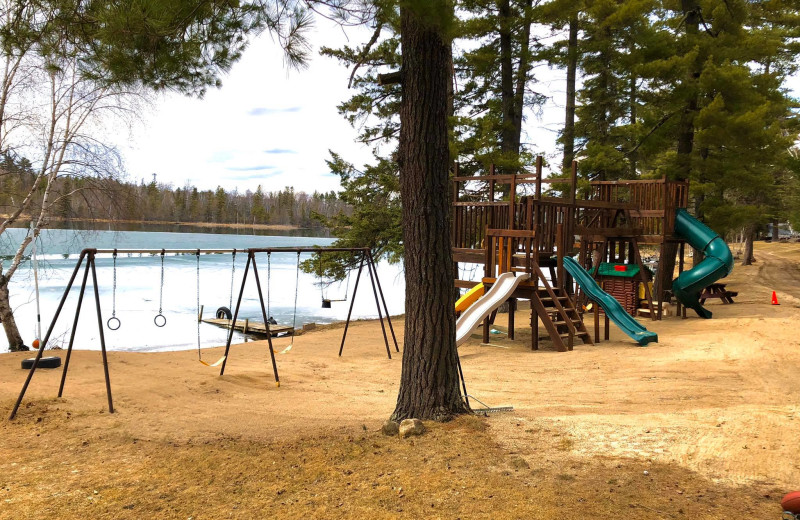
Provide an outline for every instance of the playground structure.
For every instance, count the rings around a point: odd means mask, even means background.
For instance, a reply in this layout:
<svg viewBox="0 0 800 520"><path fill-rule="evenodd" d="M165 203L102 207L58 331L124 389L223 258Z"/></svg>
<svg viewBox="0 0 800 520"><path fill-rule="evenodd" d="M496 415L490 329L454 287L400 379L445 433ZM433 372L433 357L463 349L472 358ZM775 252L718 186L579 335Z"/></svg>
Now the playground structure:
<svg viewBox="0 0 800 520"><path fill-rule="evenodd" d="M455 287L470 290L456 305L458 311L468 311L471 305L479 305L505 273L527 276L506 296L509 306L508 336L514 338L514 312L518 298L531 300L531 349L538 350L540 321L558 351L572 350L576 338L587 344L600 341L600 307L604 313L606 341L610 319L641 346L658 339L643 327L597 282L603 269L612 276L618 273L636 282L630 285L636 299L641 286L642 297L637 299L634 309L656 321L662 318L665 304L673 295L677 301L677 312L685 317L685 308L689 307L706 319L712 316L699 302L703 289L731 272L732 257L724 240L685 211L688 201L688 181L671 181L666 178L647 180L590 181L582 199L578 197L577 163L573 162L570 176L566 178L542 178L543 160L538 157L534 173L496 174L493 166L488 175L460 176L456 165L453 178L452 250L455 263L483 264L483 277L480 281L456 279ZM642 244L659 249L659 266L652 285L640 251ZM685 270L684 259L686 243L704 253L706 259L692 270ZM594 302L594 342L583 323L583 305L585 301ZM500 302L483 318L483 342L488 344L490 320ZM562 194L558 197L543 195L543 184ZM673 281L677 253L679 276Z"/></svg>
<svg viewBox="0 0 800 520"><path fill-rule="evenodd" d="M165 254L192 254L198 257L198 305L199 310L199 292L200 254L236 254L237 249L135 249L125 250L109 249L89 249L82 250L46 333L40 344L20 393L8 420L15 417L49 340L82 265L84 270L59 387L58 398L62 397L89 274L91 272L108 406L109 412L114 412L100 298L95 265L97 254L112 254L114 259L114 288L112 304L112 316L106 325L112 330L119 328L121 322L116 316L116 261L119 254L144 254L161 255L162 283L160 298L163 293L163 259ZM256 261L256 254L267 254L267 258L276 253L297 253L310 253L320 255L327 253L347 253L360 255L359 267L339 350L339 357L342 353L363 268L367 267L388 357L392 359L388 337L383 319L384 312L397 353L399 348L380 283L372 254L369 248L301 247L275 247L271 248L255 248L238 250L247 254L247 260L231 323L236 324L248 277L252 268L268 343L275 383L279 387L280 381L272 341L269 317L264 299ZM221 365L219 376L224 375L235 327L230 326L224 354L215 364L203 362L200 348L198 327L198 354L200 362L207 366ZM166 323L160 304L154 324L159 327ZM233 294L233 271L232 275L231 301ZM269 296L269 277L268 273L267 288Z"/></svg>

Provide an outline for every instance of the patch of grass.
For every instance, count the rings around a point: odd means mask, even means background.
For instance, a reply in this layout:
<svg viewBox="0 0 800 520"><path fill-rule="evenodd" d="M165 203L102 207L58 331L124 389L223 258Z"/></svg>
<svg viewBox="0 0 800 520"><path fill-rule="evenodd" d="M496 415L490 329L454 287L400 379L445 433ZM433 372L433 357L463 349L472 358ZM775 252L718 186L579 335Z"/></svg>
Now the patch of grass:
<svg viewBox="0 0 800 520"><path fill-rule="evenodd" d="M659 517L703 519L744 518L770 518L778 509L776 498L765 499L763 490L753 487L734 488L716 484L682 468L628 460L622 466L612 459L574 459L553 463L566 455L552 448L536 446L536 458L526 459L502 449L492 436L486 419L463 417L446 424L431 424L428 433L409 442L355 426L346 433L326 433L280 441L263 442L227 436L201 443L161 440L135 440L120 427L87 437L79 421L51 411L46 416L47 428L32 421L0 424L0 472L6 484L0 491L2 518L29 519L49 517L62 519L217 518L478 518L560 519L580 508L581 515L597 519L632 518L634 508L645 519L653 511L665 513ZM644 468L659 477L640 478ZM508 471L528 464L529 471ZM608 487L623 480L624 486ZM676 495L676 487L686 492Z"/></svg>

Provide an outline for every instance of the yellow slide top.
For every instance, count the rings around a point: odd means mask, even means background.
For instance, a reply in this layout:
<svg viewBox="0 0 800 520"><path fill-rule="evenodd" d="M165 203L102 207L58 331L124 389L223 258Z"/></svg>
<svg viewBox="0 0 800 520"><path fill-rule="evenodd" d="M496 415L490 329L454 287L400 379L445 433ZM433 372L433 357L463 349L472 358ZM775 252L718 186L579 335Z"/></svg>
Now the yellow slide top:
<svg viewBox="0 0 800 520"><path fill-rule="evenodd" d="M474 303L483 296L485 289L483 284L479 283L464 294L455 304L455 312L462 312L466 310Z"/></svg>

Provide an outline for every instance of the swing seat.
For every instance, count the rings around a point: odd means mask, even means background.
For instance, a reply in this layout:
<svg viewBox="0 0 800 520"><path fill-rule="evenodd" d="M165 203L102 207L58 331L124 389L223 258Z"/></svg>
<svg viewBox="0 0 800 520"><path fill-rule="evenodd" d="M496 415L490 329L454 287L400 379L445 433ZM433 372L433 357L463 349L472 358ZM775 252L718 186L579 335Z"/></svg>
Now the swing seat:
<svg viewBox="0 0 800 520"><path fill-rule="evenodd" d="M220 359L213 363L209 363L199 358L199 362L203 365L209 367L216 367L220 365L226 358L226 356L222 356Z"/></svg>

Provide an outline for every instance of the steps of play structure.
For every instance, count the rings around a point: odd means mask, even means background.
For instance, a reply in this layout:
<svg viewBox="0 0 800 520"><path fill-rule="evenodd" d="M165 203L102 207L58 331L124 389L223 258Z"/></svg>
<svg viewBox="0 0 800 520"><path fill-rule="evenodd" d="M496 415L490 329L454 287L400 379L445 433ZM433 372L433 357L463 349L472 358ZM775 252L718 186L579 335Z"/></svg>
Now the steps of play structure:
<svg viewBox="0 0 800 520"><path fill-rule="evenodd" d="M589 337L589 333L586 331L576 331L574 335L576 336L585 337ZM568 339L570 335L569 333L564 333L559 336L563 339Z"/></svg>
<svg viewBox="0 0 800 520"><path fill-rule="evenodd" d="M536 292L532 302L532 308L541 320L551 339L559 351L573 350L572 340L577 337L585 344L592 344L591 338L571 296L562 289L552 287L538 265L534 270L534 275L538 277L542 288Z"/></svg>

